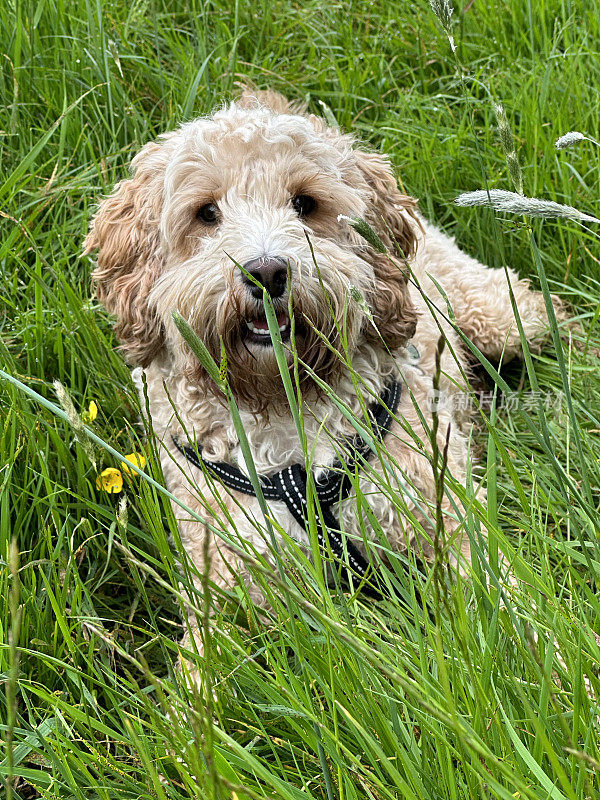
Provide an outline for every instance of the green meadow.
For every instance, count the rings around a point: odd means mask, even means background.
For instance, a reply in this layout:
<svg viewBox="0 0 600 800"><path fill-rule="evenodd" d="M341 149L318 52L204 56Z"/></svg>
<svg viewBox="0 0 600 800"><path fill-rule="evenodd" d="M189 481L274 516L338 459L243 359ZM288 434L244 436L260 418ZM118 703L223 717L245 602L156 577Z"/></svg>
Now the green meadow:
<svg viewBox="0 0 600 800"><path fill-rule="evenodd" d="M459 0L445 29L428 2L182 0L4 0L0 8L0 796L13 800L259 800L462 800L466 798L577 800L600 797L600 482L600 224L457 207L452 200L465 191L514 188L494 105L503 105L526 194L600 216L600 33L598 0ZM80 253L95 205L126 172L131 157L151 138L234 97L240 82L275 89L335 118L338 125L392 158L401 187L468 252L491 266L510 265L537 287L562 296L578 325L555 326L544 352L496 372L490 364L477 368L489 384L534 400L508 407L499 392L475 414L471 467L488 491L483 507L473 484L457 488L469 509L464 524L477 554L471 578L454 580L409 554L390 558L389 575L401 591L382 602L324 585L321 558L292 553L293 568L281 574L259 560L251 568L271 603L267 619L258 616L242 585L225 598L194 573L181 548L150 431L145 430L129 369L119 355L109 317L91 294L92 260ZM202 691L186 688L177 667L187 591L209 636L204 659L189 653L203 673ZM144 452L144 476L125 474L118 455ZM109 495L96 480L107 468L120 469L122 490ZM512 564L515 586L497 581L499 553ZM554 141L573 129L589 137L560 150ZM218 609L210 621L202 615L207 603Z"/></svg>

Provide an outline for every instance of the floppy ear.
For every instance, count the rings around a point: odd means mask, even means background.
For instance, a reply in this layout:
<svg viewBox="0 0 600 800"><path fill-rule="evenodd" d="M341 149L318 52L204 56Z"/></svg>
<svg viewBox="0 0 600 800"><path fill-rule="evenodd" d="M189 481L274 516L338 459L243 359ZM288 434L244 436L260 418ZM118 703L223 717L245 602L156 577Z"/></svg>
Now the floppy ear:
<svg viewBox="0 0 600 800"><path fill-rule="evenodd" d="M355 151L357 165L370 191L368 200L369 208L367 221L377 232L392 254L407 258L414 254L417 242L416 231L420 226L417 215L417 200L400 192L390 164L381 154Z"/></svg>
<svg viewBox="0 0 600 800"><path fill-rule="evenodd" d="M398 348L414 335L418 318L410 297L407 282L407 270L403 262L415 252L417 243L416 232L420 226L416 213L417 201L413 198L402 194L399 190L389 162L379 154L355 151L357 165L367 187L367 209L366 220L377 233L387 248L390 255L379 253L370 248L362 257L367 259L374 267L375 281L371 302L374 319L380 335L391 350ZM380 341L379 337L370 324L365 330L366 337L373 341Z"/></svg>
<svg viewBox="0 0 600 800"><path fill-rule="evenodd" d="M153 142L146 145L132 161L133 177L117 184L112 194L102 201L94 218L84 245L84 255L98 249L97 267L91 275L97 297L116 318L115 331L125 356L132 363L147 366L156 356L163 346L164 336L161 323L150 310L147 303L148 294L163 268L159 224L162 201L162 176L165 158L161 144Z"/></svg>

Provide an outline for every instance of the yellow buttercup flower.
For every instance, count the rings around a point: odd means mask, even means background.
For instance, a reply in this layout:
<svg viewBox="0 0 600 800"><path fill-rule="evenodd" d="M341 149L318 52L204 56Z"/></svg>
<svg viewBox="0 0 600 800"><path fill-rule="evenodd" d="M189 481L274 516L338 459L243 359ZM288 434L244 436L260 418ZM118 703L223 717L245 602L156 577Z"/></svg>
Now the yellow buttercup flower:
<svg viewBox="0 0 600 800"><path fill-rule="evenodd" d="M83 422L86 424L93 422L97 418L98 412L98 408L97 404L92 400L89 404L88 410L81 415Z"/></svg>
<svg viewBox="0 0 600 800"><path fill-rule="evenodd" d="M120 470L111 467L102 471L96 480L96 486L98 490L103 490L111 494L121 492L123 485L123 478Z"/></svg>
<svg viewBox="0 0 600 800"><path fill-rule="evenodd" d="M132 464L140 469L144 469L146 462L145 456L141 453L132 453L125 456L126 461L121 462L121 466L124 473L132 477L138 474L132 470L131 470L127 462Z"/></svg>

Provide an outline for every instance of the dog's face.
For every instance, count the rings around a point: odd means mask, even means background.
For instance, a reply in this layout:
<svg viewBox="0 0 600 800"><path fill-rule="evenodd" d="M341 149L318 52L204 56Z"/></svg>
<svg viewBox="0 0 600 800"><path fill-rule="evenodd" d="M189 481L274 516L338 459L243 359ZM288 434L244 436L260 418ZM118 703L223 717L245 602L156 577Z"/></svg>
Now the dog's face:
<svg viewBox="0 0 600 800"><path fill-rule="evenodd" d="M170 315L175 308L187 319L218 362L222 340L227 351L229 378L235 393L255 408L270 404L282 389L263 307L263 286L272 299L283 341L289 343L293 316L294 344L301 362L327 381L341 364L333 349L340 349L343 335L351 354L363 337L382 341L393 350L413 335L416 318L409 300L402 263L372 250L339 215L365 218L396 255L409 255L414 247L413 200L400 194L388 164L382 157L355 149L353 139L328 126L321 118L294 113L282 97L269 93L258 99L250 95L207 118L197 119L145 146L133 161L133 177L118 184L113 194L101 203L86 243L86 251L100 249L94 279L98 296L117 317L117 334L130 361L145 366L166 349L177 367L185 370L194 381L208 380L183 344Z"/></svg>

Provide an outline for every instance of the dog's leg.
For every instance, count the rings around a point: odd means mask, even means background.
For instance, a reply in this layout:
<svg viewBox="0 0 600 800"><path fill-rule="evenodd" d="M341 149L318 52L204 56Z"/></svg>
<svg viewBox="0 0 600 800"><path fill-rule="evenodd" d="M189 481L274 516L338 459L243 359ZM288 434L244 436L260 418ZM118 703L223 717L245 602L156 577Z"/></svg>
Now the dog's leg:
<svg viewBox="0 0 600 800"><path fill-rule="evenodd" d="M399 424L394 424L386 441L386 447L398 481L398 494L405 498L409 514L397 513L389 544L394 548L402 549L407 543L429 561L435 558L435 542L436 515L440 513L443 530L439 546L444 549L451 564L458 567L462 574L468 571L471 558L469 538L465 530L465 509L462 501L450 486L465 486L467 482L468 437L455 412L453 394L449 392L434 394L432 378L420 368L410 367L403 370L406 386L403 392L398 411ZM433 473L433 414L437 412L437 481ZM412 513L425 530L425 535L417 533L408 518ZM443 493L438 492L441 480L445 483ZM478 500L480 489L476 485ZM451 364L449 355L444 358Z"/></svg>
<svg viewBox="0 0 600 800"><path fill-rule="evenodd" d="M197 475L197 483L191 483L175 468L173 460L165 458L163 468L171 490L184 501L187 507L205 522L194 518L176 503L172 503L185 556L191 562L195 592L188 590L187 595L189 599L185 634L181 643L182 651L180 662L181 671L191 684L200 687L202 674L201 661L205 654L207 636L212 636L216 617L224 594L241 585L255 608L266 608L267 604L260 586L250 572L248 564L252 559L251 552L266 554L268 545L249 521L257 499L242 495L236 499L224 491L218 502L201 475ZM224 531L229 540L222 539L211 526ZM248 542L253 546L244 557ZM248 519L242 508L250 515ZM193 655L186 657L186 651Z"/></svg>
<svg viewBox="0 0 600 800"><path fill-rule="evenodd" d="M243 585L255 607L264 609L267 605L260 588L249 572L248 565L252 552L266 554L267 544L250 521L255 517L260 518L258 510L252 506L258 502L245 494L234 497L225 491L221 493L212 480L209 485L202 473L172 444L172 433L182 436L178 430L169 426L174 420L173 399L177 397L177 386L169 386L169 392L165 392L165 376L159 364L155 364L145 370L146 380L141 369L133 370L132 377L138 390L143 413L149 407L165 483L172 495L180 500L182 505L173 499L171 503L181 543L180 559L190 561L194 590L187 589L187 610L180 662L181 674L197 687L201 684L201 661L204 656L205 646L204 638L214 630L215 613L219 602L216 596L233 589L237 585ZM209 606L208 625L205 632L202 625L206 602ZM222 530L230 539L228 545L214 530ZM179 402L179 408L188 408L186 395ZM204 579L208 580L209 591L203 596ZM193 430L193 423L186 421L186 429ZM244 558L243 552L248 552L248 558Z"/></svg>
<svg viewBox="0 0 600 800"><path fill-rule="evenodd" d="M267 604L261 589L249 572L245 561L213 534L198 523L198 531L194 538L196 544L208 537L208 546L201 547L185 545L187 553L191 557L198 574L194 580L197 592L190 598L184 635L181 642L180 670L190 684L200 689L202 682L202 670L199 660L205 657L207 647L206 636L213 636L215 619L221 602L217 595L231 590L237 585L243 585L255 609L267 608ZM187 522L185 534L190 534L190 523ZM193 655L186 657L186 651Z"/></svg>
<svg viewBox="0 0 600 800"><path fill-rule="evenodd" d="M520 335L512 306L507 277L511 285L526 339L533 350L540 350L547 334L548 320L544 299L541 293L531 290L528 280L519 278L513 269L489 268L461 251L452 239L425 222L425 237L415 259L414 270L417 280L428 296L438 298L435 303L445 310L445 305L429 278L428 273L442 286L450 302L458 325L484 355L497 361L501 358L506 362L520 355L522 350ZM552 296L554 306L558 320L567 318L560 298Z"/></svg>

